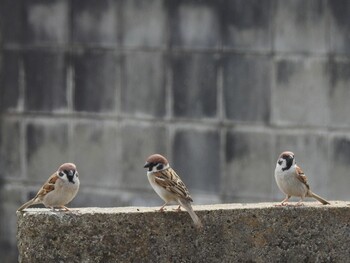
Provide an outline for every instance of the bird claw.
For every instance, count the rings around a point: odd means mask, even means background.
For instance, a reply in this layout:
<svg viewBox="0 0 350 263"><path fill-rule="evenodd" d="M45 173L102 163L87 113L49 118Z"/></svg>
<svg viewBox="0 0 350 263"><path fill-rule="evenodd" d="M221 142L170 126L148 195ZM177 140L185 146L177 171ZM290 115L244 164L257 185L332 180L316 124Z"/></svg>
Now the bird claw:
<svg viewBox="0 0 350 263"><path fill-rule="evenodd" d="M57 208L53 207L50 207L52 212L57 212L55 211L60 212L62 212L60 211L65 212L74 212L68 208L64 206L62 206Z"/></svg>
<svg viewBox="0 0 350 263"><path fill-rule="evenodd" d="M276 204L273 206L278 207L282 207L289 206L289 204L285 202L283 202L279 204Z"/></svg>
<svg viewBox="0 0 350 263"><path fill-rule="evenodd" d="M181 212L182 210L181 211L181 206L180 206L177 208L173 209L173 211Z"/></svg>

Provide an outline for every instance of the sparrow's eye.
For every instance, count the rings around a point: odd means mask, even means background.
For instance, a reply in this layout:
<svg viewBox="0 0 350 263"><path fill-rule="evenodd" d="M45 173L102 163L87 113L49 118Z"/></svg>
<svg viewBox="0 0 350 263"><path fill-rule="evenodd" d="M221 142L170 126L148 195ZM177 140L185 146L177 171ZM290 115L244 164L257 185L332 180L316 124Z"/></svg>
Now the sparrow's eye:
<svg viewBox="0 0 350 263"><path fill-rule="evenodd" d="M158 164L157 166L157 170L159 170L163 169L164 165L163 167L163 164Z"/></svg>
<svg viewBox="0 0 350 263"><path fill-rule="evenodd" d="M62 177L64 176L64 172L60 171L62 172L59 172L59 176Z"/></svg>

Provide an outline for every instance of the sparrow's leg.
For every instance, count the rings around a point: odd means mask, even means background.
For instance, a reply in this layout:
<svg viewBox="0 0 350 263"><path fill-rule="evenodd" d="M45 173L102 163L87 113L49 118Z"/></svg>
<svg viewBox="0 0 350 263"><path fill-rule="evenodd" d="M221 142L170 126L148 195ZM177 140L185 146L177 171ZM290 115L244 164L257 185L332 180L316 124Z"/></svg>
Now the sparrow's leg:
<svg viewBox="0 0 350 263"><path fill-rule="evenodd" d="M304 205L303 202L303 197L301 197L301 198L295 206L303 206Z"/></svg>
<svg viewBox="0 0 350 263"><path fill-rule="evenodd" d="M286 203L290 198L292 196L286 195L286 198L283 200L282 201L280 204L274 205L277 206L286 206L289 204L287 203Z"/></svg>
<svg viewBox="0 0 350 263"><path fill-rule="evenodd" d="M181 209L181 205L179 205L178 208L172 210L179 212L183 211Z"/></svg>
<svg viewBox="0 0 350 263"><path fill-rule="evenodd" d="M60 206L59 208L64 210L65 211L72 211L69 209L65 206Z"/></svg>
<svg viewBox="0 0 350 263"><path fill-rule="evenodd" d="M169 202L165 202L165 204L157 211L164 212L164 210L167 210L164 208L168 203Z"/></svg>
<svg viewBox="0 0 350 263"><path fill-rule="evenodd" d="M289 200L291 196L287 195L286 194L286 198L281 202L281 206L285 206L288 205L287 201Z"/></svg>

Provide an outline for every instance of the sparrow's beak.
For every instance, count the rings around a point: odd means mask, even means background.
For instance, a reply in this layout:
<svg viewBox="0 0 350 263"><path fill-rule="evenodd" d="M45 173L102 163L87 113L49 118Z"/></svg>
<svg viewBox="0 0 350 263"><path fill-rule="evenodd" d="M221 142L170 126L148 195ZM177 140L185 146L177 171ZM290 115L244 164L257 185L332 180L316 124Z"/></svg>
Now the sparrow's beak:
<svg viewBox="0 0 350 263"><path fill-rule="evenodd" d="M154 164L155 163L150 162L146 162L144 166L144 168L148 168L148 171L151 172L153 168Z"/></svg>
<svg viewBox="0 0 350 263"><path fill-rule="evenodd" d="M74 171L73 170L69 170L67 176L67 177L69 181L70 182L74 184L76 183L73 181L74 175Z"/></svg>

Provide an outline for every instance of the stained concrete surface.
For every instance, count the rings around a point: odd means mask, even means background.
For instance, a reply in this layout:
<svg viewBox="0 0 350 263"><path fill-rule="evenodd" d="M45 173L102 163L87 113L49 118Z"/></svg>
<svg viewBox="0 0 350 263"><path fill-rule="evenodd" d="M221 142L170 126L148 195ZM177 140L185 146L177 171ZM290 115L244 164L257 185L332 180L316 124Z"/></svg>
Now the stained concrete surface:
<svg viewBox="0 0 350 263"><path fill-rule="evenodd" d="M338 201L331 201L331 205L324 206L314 202L307 202L301 207L276 207L276 203L234 204L193 206L205 225L203 229L197 230L186 212L175 212L171 206L163 213L154 211L159 207L89 208L77 208L68 213L60 212L52 212L47 209L27 209L25 213L17 213L18 221L18 234L19 262L248 262L347 262L350 254L350 208L349 203Z"/></svg>

